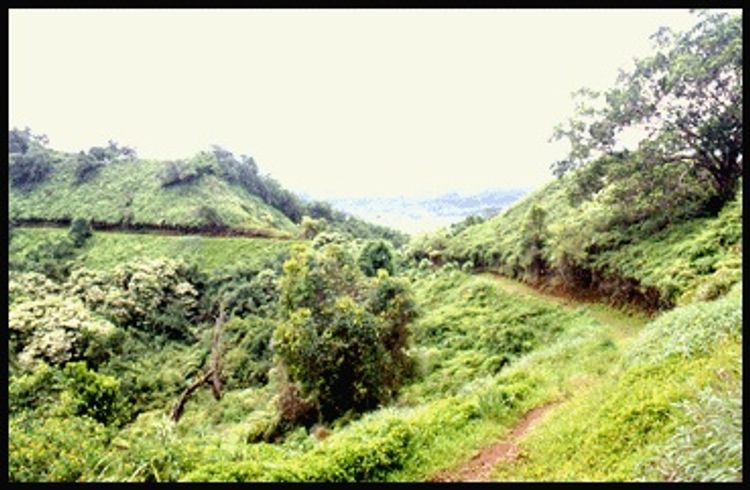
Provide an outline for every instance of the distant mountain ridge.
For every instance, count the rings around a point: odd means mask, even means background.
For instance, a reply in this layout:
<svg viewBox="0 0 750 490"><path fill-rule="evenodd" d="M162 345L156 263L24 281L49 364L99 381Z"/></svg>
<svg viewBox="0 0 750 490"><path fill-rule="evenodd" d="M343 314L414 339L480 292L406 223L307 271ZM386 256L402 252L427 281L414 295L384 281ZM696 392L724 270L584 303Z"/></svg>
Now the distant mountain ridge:
<svg viewBox="0 0 750 490"><path fill-rule="evenodd" d="M476 215L486 218L493 216L527 194L530 190L523 188L496 188L474 193L451 192L429 197L420 196L416 197L396 196L388 197L336 198L327 199L333 206L363 219L411 233L430 231L460 221L469 216Z"/></svg>

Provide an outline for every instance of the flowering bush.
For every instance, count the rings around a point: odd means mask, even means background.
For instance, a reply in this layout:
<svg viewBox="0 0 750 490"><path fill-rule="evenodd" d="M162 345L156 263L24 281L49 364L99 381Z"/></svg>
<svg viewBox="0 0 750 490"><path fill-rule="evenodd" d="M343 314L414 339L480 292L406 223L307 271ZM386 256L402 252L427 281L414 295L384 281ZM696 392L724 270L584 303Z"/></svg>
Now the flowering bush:
<svg viewBox="0 0 750 490"><path fill-rule="evenodd" d="M117 267L111 272L94 271L86 269L78 269L72 273L67 285L72 293L78 296L93 310L104 315L120 326L138 328L179 338L190 338L188 326L189 322L197 312L198 302L198 292L189 280L189 268L184 262L165 259L154 260L132 261Z"/></svg>
<svg viewBox="0 0 750 490"><path fill-rule="evenodd" d="M9 329L13 347L18 353L18 362L23 367L30 367L40 360L56 366L71 360L99 357L102 353L106 355L107 349L103 347L117 335L117 330L110 322L95 317L79 299L52 294L45 297L16 303L9 311ZM102 359L91 359L96 362Z"/></svg>

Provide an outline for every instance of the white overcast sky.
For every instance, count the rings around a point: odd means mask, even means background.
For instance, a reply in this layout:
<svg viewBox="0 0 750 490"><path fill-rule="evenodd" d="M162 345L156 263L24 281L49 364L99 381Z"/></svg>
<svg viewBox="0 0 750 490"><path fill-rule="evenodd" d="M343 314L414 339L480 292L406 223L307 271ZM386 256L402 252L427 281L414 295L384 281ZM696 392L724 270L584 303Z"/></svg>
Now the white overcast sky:
<svg viewBox="0 0 750 490"><path fill-rule="evenodd" d="M571 92L583 86L602 89L613 84L618 70L650 50L649 36L664 24L682 31L696 21L687 10L61 10L14 10L9 17L9 124L47 134L54 148L74 152L112 139L135 148L143 158L185 158L216 143L238 154L254 155L262 172L269 173L290 189L318 197L410 195L504 187L535 187L551 178L548 165L566 152L564 143L547 143L554 126L572 112Z"/></svg>

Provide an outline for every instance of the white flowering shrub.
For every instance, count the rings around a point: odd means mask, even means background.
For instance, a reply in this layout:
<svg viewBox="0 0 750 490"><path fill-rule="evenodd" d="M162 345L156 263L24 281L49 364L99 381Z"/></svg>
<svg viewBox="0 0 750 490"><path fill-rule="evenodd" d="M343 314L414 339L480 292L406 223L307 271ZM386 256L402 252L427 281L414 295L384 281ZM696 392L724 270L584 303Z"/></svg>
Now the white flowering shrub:
<svg viewBox="0 0 750 490"><path fill-rule="evenodd" d="M53 294L40 298L18 302L9 309L9 329L12 347L17 353L17 361L21 367L31 367L41 360L54 365L61 365L72 360L89 359L96 363L109 350L105 348L107 343L113 341L117 334L117 328L106 320L95 317L79 299Z"/></svg>
<svg viewBox="0 0 750 490"><path fill-rule="evenodd" d="M61 287L40 273L34 272L22 272L10 271L9 276L9 306L12 306L16 302L33 300L46 297L52 294L59 294L61 291Z"/></svg>
<svg viewBox="0 0 750 490"><path fill-rule="evenodd" d="M119 266L110 272L95 271L84 269L77 270L72 273L67 285L71 293L79 297L93 310L104 315L120 326L138 328L179 338L189 337L189 325L192 318L197 314L199 293L189 280L188 266L184 262L165 259L134 261Z"/></svg>

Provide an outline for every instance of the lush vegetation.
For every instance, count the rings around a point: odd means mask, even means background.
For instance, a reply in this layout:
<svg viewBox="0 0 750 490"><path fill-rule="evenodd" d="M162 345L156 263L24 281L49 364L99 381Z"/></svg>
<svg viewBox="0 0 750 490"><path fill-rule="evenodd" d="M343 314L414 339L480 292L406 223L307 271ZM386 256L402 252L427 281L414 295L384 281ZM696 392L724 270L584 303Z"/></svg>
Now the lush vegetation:
<svg viewBox="0 0 750 490"><path fill-rule="evenodd" d="M191 158L173 161L159 161L138 159L133 150L110 141L107 147L94 147L76 154L66 154L49 148L45 136L33 134L29 128L22 130L14 128L9 132L10 212L11 219L20 221L69 222L76 218L83 218L98 224L128 228L159 227L189 231L251 230L267 236L296 237L300 235L299 225L304 217L321 220L325 227L353 238L368 239L383 238L400 247L406 242L407 236L390 228L369 223L332 208L325 202L306 203L269 176L261 174L253 158L243 155L239 157L220 147L200 152Z"/></svg>
<svg viewBox="0 0 750 490"><path fill-rule="evenodd" d="M665 314L649 324L627 348L610 376L597 382L585 396L574 397L552 415L546 424L523 442L524 457L517 464L500 467L496 475L499 479L528 480L633 480L637 479L731 481L741 478L741 288L735 287L729 295L710 303L690 305Z"/></svg>
<svg viewBox="0 0 750 490"><path fill-rule="evenodd" d="M555 136L571 142L570 157L552 166L561 177L502 214L480 224L421 238L412 245L408 255L417 264L424 258L438 264L453 260L483 269L492 268L508 276L577 292L585 290L619 302L635 302L653 309L671 306L715 289L727 290L740 276L742 200L742 175L741 18L702 12L695 27L685 33L658 32L655 55L637 61L635 71L622 73L617 86L602 94L583 89L581 95L595 100L580 103L575 117L555 130ZM617 150L613 143L624 128L646 124L650 137L643 139L635 150Z"/></svg>
<svg viewBox="0 0 750 490"><path fill-rule="evenodd" d="M44 139L18 129L10 132L11 211L17 219L70 220L70 228L10 225L8 350L9 474L10 481L423 481L462 465L479 449L508 439L531 409L546 407L546 415L516 443L520 453L492 469L493 480L581 480L736 481L742 479L742 164L723 189L697 156L668 164L653 155L665 155L686 122L678 114L636 150L615 152L591 146L618 127L636 122L631 104L653 105L713 89L694 56L716 55L715 76L728 77L721 100L737 102L733 78L739 25L732 18L705 16L689 34L659 38L664 54L645 61L622 82L631 87L660 76L666 101L649 101L623 91L608 93L609 108L587 130L593 139L574 143L575 160L557 166L563 175L490 220L472 218L440 232L414 238L402 249L397 234L338 216L324 203L302 204L267 177L259 176L254 161L216 148L185 161L166 163L141 160L114 143L74 157L47 149ZM196 226L223 231L257 227L300 240L101 231L101 223ZM714 156L731 160L738 118L731 108L713 107L718 119L694 121ZM712 151L719 140L726 144L726 154Z"/></svg>
<svg viewBox="0 0 750 490"><path fill-rule="evenodd" d="M179 259L207 270L215 270L232 267L241 264L259 268L272 264L280 266L283 260L278 258L284 256L296 241L255 238L220 237L193 235L172 236L153 233L95 232L86 244L70 257L87 268L98 270L107 270L131 259L153 259L164 257ZM55 242L68 234L66 229L28 227L16 229L9 247L10 265L15 268L31 267L40 259L38 250L44 243Z"/></svg>

